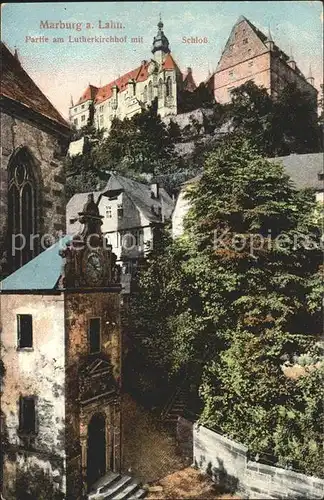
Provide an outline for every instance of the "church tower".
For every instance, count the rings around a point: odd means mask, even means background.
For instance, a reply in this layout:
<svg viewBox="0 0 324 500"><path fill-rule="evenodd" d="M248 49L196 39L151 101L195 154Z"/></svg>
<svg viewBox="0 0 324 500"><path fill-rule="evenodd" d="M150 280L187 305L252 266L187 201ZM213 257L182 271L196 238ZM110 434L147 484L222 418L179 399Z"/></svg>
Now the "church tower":
<svg viewBox="0 0 324 500"><path fill-rule="evenodd" d="M165 57L165 55L170 53L169 42L167 38L164 33L163 28L164 26L160 16L160 19L158 25L158 32L153 41L152 52L154 56L155 61L161 66Z"/></svg>

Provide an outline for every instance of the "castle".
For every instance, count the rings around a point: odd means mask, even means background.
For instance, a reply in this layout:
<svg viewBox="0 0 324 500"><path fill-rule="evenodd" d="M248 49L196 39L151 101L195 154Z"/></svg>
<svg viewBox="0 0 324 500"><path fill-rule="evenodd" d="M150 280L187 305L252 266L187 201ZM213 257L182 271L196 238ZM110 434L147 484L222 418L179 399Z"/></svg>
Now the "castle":
<svg viewBox="0 0 324 500"><path fill-rule="evenodd" d="M191 68L187 69L188 73L185 77L180 70L171 53L169 42L163 31L163 23L160 19L158 26L158 32L153 41L152 52L154 58L142 61L140 66L132 70L110 83L99 88L92 85L88 86L76 104L69 108L70 121L76 129L80 129L89 123L93 123L98 128L104 128L109 131L112 121L116 117L120 119L129 118L151 103L157 97L158 111L161 117L179 114L179 103L181 92L185 90L193 92L196 86L192 76Z"/></svg>
<svg viewBox="0 0 324 500"><path fill-rule="evenodd" d="M180 114L183 92L194 92L197 87L193 77L191 68L187 68L187 74L183 75L171 53L168 40L163 31L163 24L161 19L158 24L158 33L154 38L152 47L153 59L142 61L141 65L112 82L100 88L89 85L76 104L69 108L70 121L77 130L90 123L100 129L104 128L108 132L114 117L121 119L128 118L139 112L157 98L158 112L162 118ZM318 93L314 85L314 79L310 69L307 79L301 72L292 54L288 56L274 43L270 31L267 37L247 19L242 15L233 27L215 71L204 83L214 96L217 102L223 104L231 101L231 91L251 79L258 86L263 86L274 98L289 83L294 82L300 90L309 94L316 110Z"/></svg>
<svg viewBox="0 0 324 500"><path fill-rule="evenodd" d="M231 91L235 88L252 79L257 86L263 86L271 96L276 97L281 90L289 83L295 83L300 90L309 94L316 110L317 102L317 91L314 85L314 80L310 67L308 78L304 76L298 67L293 55L288 56L274 43L270 30L267 37L247 19L242 15L233 27L215 71L206 84L212 90L217 102L223 104L231 101Z"/></svg>

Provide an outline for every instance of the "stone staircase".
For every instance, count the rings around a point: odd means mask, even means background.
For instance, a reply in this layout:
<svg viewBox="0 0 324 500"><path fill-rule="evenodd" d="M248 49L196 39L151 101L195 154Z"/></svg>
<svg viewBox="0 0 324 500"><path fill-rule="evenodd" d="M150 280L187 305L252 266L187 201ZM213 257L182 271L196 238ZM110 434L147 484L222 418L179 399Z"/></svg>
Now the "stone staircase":
<svg viewBox="0 0 324 500"><path fill-rule="evenodd" d="M182 416L188 404L188 392L187 388L182 385L175 390L167 404L161 414L161 419L168 428L174 433L176 432L177 422L179 416Z"/></svg>
<svg viewBox="0 0 324 500"><path fill-rule="evenodd" d="M95 483L92 487L88 495L88 500L132 500L144 498L147 492L141 485L140 483L131 477L126 475L122 475L113 472L109 472Z"/></svg>

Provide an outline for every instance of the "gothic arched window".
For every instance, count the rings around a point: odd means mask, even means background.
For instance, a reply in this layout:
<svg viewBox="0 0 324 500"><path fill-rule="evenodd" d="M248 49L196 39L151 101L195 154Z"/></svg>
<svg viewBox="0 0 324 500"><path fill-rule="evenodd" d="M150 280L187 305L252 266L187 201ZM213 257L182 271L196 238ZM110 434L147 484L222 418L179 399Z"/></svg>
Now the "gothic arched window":
<svg viewBox="0 0 324 500"><path fill-rule="evenodd" d="M163 95L163 83L162 79L160 79L158 85L158 98L161 99L162 99Z"/></svg>
<svg viewBox="0 0 324 500"><path fill-rule="evenodd" d="M37 234L36 181L33 166L33 160L31 155L26 148L22 148L14 157L9 164L8 171L8 234L9 252L8 259L11 272L22 266L34 257L38 252L37 239L31 237Z"/></svg>
<svg viewBox="0 0 324 500"><path fill-rule="evenodd" d="M150 103L153 99L153 86L151 81L150 80L148 87L148 100Z"/></svg>
<svg viewBox="0 0 324 500"><path fill-rule="evenodd" d="M147 102L147 86L145 86L144 89L143 98L144 102Z"/></svg>
<svg viewBox="0 0 324 500"><path fill-rule="evenodd" d="M172 80L171 76L169 76L166 81L166 96L171 97L172 95Z"/></svg>

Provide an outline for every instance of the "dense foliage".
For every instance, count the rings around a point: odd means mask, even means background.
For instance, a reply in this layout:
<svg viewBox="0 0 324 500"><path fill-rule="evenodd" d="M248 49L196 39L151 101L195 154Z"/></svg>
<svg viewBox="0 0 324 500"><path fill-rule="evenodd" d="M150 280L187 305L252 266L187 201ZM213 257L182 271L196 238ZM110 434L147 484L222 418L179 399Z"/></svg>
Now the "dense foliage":
<svg viewBox="0 0 324 500"><path fill-rule="evenodd" d="M147 270L141 274L132 309L132 319L135 331L142 334L142 344L154 346L146 352L152 363L160 363L171 373L186 365L198 378L202 374L200 391L204 405L201 421L248 445L251 451L276 458L281 465L289 464L306 472L320 474L319 460L321 433L321 402L319 381L322 371L318 370L295 381L286 376L283 370L283 362L292 362L295 357L314 349L321 329L321 311L322 284L319 272L322 259L318 221L314 215L316 206L312 192L295 192L281 166L263 159L245 139L227 141L208 156L201 180L192 188L189 196L192 204L186 223L186 232L183 238L152 256Z"/></svg>

